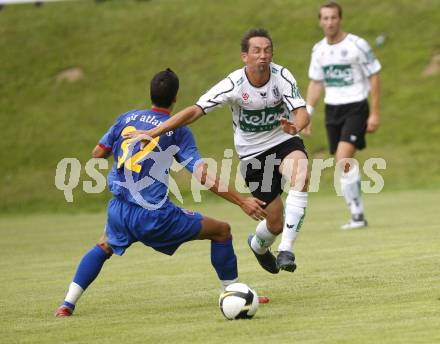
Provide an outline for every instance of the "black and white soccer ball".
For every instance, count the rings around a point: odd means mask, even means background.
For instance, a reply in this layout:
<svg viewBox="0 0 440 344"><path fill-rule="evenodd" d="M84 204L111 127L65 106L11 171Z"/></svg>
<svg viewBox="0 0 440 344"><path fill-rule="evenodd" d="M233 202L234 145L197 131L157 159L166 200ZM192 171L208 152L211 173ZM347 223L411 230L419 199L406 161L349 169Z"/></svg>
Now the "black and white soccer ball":
<svg viewBox="0 0 440 344"><path fill-rule="evenodd" d="M259 305L258 296L256 292L245 284L241 283L233 283L225 288L225 291L220 295L219 300L219 306L223 314L226 318L230 320L241 319L249 319L253 317L257 311Z"/></svg>

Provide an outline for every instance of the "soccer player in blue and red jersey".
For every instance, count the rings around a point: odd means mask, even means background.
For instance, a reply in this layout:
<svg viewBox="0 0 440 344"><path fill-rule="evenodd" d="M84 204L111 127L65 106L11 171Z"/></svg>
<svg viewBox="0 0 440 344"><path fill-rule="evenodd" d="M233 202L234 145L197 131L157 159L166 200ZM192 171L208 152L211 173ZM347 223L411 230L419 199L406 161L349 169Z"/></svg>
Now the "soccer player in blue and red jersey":
<svg viewBox="0 0 440 344"><path fill-rule="evenodd" d="M94 158L107 158L112 154L115 161L108 178L109 189L114 195L108 206L108 215L105 233L94 247L83 256L63 303L55 312L56 317L71 316L78 300L82 294L98 275L104 263L113 254L122 255L131 244L138 242L171 256L183 242L206 239L211 240L211 260L223 287L238 281L237 262L232 243L230 224L197 213L184 210L171 203L168 197L168 186L169 170L174 158L188 169L203 184L210 186L210 190L227 200L241 207L244 212L256 220L262 220L266 215L262 207L264 203L256 198L243 196L228 188L220 188L219 180L207 172L207 168L200 156L191 132L186 126L167 132L151 141L146 145L140 142L131 147L123 137L127 131L152 129L168 119L176 99L179 83L177 75L171 69L157 73L150 82L150 94L153 107L149 110L132 110L120 116L94 149L92 154Z"/></svg>

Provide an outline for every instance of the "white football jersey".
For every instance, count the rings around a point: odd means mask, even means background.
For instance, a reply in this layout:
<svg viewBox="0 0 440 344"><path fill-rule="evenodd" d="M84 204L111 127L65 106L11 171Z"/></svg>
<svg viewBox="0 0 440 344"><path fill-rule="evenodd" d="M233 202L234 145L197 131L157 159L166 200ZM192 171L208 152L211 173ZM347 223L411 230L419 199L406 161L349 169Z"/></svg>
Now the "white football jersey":
<svg viewBox="0 0 440 344"><path fill-rule="evenodd" d="M305 101L301 96L295 80L291 73L285 68L271 62L270 67L271 73L269 81L261 87L254 87L249 81L245 72L245 67L235 71L214 86L202 96L196 103L206 114L215 108L226 104L231 107L233 118L234 142L237 153L241 159L247 160L293 137L281 129L279 119L283 117L293 120L293 116L290 116L292 110L305 106Z"/></svg>
<svg viewBox="0 0 440 344"><path fill-rule="evenodd" d="M369 93L370 87L368 77L380 71L381 66L373 52L367 41L355 35L349 33L341 42L334 44L329 44L325 37L313 47L309 72L309 77L311 80L324 81L325 87L325 96L324 101L326 104L335 105L346 104L361 101L367 98Z"/></svg>

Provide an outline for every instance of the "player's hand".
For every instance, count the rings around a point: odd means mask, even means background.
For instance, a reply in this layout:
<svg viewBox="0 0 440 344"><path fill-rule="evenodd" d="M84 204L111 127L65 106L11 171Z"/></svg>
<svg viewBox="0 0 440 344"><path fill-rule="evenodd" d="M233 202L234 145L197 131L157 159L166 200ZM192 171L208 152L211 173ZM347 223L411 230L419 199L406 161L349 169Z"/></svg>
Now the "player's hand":
<svg viewBox="0 0 440 344"><path fill-rule="evenodd" d="M124 139L126 139L128 143L129 146L136 144L137 142L141 142L141 148L142 148L152 140L152 138L148 133L148 131L142 130L135 130L130 132L129 132L122 135Z"/></svg>
<svg viewBox="0 0 440 344"><path fill-rule="evenodd" d="M312 127L311 129L312 125L310 121L309 125L308 125L300 132L306 136L310 136L312 132Z"/></svg>
<svg viewBox="0 0 440 344"><path fill-rule="evenodd" d="M378 128L380 124L380 122L379 115L373 113L369 115L367 123L367 132L370 133L374 133Z"/></svg>
<svg viewBox="0 0 440 344"><path fill-rule="evenodd" d="M126 139L130 140L134 142L136 139L136 142L144 140L148 137L148 131L142 130L136 130L132 131L125 133L122 135L124 139ZM151 139L152 138L148 139L151 140Z"/></svg>
<svg viewBox="0 0 440 344"><path fill-rule="evenodd" d="M280 118L280 124L283 131L291 135L296 135L298 132L296 126L291 122L285 118Z"/></svg>
<svg viewBox="0 0 440 344"><path fill-rule="evenodd" d="M266 211L261 207L267 204L266 203L256 198L252 197L246 197L240 206L243 211L248 215L255 220L260 221L264 219L267 215Z"/></svg>

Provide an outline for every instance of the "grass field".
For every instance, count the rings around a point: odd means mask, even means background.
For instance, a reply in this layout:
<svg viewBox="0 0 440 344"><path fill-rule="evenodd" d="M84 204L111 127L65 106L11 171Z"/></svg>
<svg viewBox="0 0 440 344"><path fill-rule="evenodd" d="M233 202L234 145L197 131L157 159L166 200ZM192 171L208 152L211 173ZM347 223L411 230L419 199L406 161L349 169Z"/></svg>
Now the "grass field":
<svg viewBox="0 0 440 344"><path fill-rule="evenodd" d="M253 320L226 321L217 308L218 282L210 264L208 242L192 242L181 247L174 257L170 258L140 245L134 245L123 258L114 257L106 263L101 274L79 302L75 316L67 319L53 318L53 312L62 299L80 258L92 245L100 234L105 222L105 214L52 215L44 214L23 216L9 215L0 219L1 250L0 269L1 290L0 313L0 343L288 343L440 343L440 277L439 273L440 239L438 207L440 190L389 192L365 197L371 226L366 230L343 232L337 228L347 216L343 200L312 193L308 215L296 248L298 269L294 274L282 273L274 277L261 270L246 245L246 237L255 224L240 213L239 209L224 203L206 203L196 208L209 215L225 217L232 224L241 280L256 288L261 295L267 295L272 299L269 304L261 306Z"/></svg>
<svg viewBox="0 0 440 344"><path fill-rule="evenodd" d="M2 157L2 172L0 176L0 212L17 213L25 211L72 211L53 184L57 163L64 157L78 158L84 166L93 147L119 114L134 108L148 107L148 83L153 74L169 66L179 74L181 85L176 111L194 103L208 88L242 65L239 55L239 42L244 32L252 27L261 26L270 30L274 41L274 61L292 71L304 96L308 81L307 73L312 45L323 37L318 25L317 11L323 0L225 0L221 1L193 0L144 1L126 0L104 1L85 0L51 3L37 8L32 5L6 6L0 13L0 118ZM384 174L389 189L440 187L439 145L426 143L439 141L440 129L438 118L440 73L426 77L423 72L434 56L440 53L438 24L440 20L440 0L344 0L343 29L368 39L382 64L381 129L368 137L368 149L360 158L381 157L387 160L388 167ZM224 148L233 148L230 110L226 106L191 126L203 156L222 159ZM304 142L311 156L326 157L327 148L321 100L314 117L314 134ZM106 196L102 194L92 196L75 193L75 210L98 210ZM72 67L82 71L83 77L75 82L57 81L59 76ZM381 34L386 36L385 44L378 47L374 40ZM422 165L424 178L419 178Z"/></svg>
<svg viewBox="0 0 440 344"><path fill-rule="evenodd" d="M387 161L387 169L380 172L385 181L384 193L365 197L370 228L344 233L337 228L349 217L343 201L332 195L333 170L324 171L319 194L311 193L307 218L295 250L299 267L294 274L269 275L260 268L246 245L247 236L256 225L233 206L204 197L204 203L195 205L193 209L228 220L232 224L241 280L272 300L261 307L251 321L226 321L216 305L220 287L210 263L209 242L192 242L185 245L171 258L136 244L122 257L113 257L79 303L74 317L67 319L54 319L53 312L62 300L81 256L95 243L105 225L104 204L109 197L109 192L92 195L82 191L82 182L90 179L83 173L72 204L65 202L63 193L54 187L55 168L63 157L79 158L83 168L93 147L119 114L133 108L148 107L148 81L156 71L170 66L179 74L181 85L177 110L194 103L205 90L242 64L239 58L239 40L245 31L258 25L270 30L275 44L274 61L292 70L305 97L311 46L323 36L315 17L322 0L231 0L217 1L195 0L149 1L122 0L106 1L83 0L46 4L38 8L32 5L7 6L0 12L0 144L2 148L0 188L0 344L23 343L265 343L357 343L440 343L440 215L440 145L434 144L440 135L438 86L440 73L424 76L425 68L439 51L440 0L347 0L343 1L345 30L367 38L382 64L381 130L368 137L368 149L357 155L361 162L371 157L381 157ZM203 156L222 160L224 148L232 148L231 115L226 107L191 126ZM314 117L314 134L305 140L311 158L327 158L322 100ZM59 76L73 68L83 74L76 82L60 81ZM185 196L189 193L188 177L175 177ZM375 40L380 34L386 37L385 45L377 46Z"/></svg>

